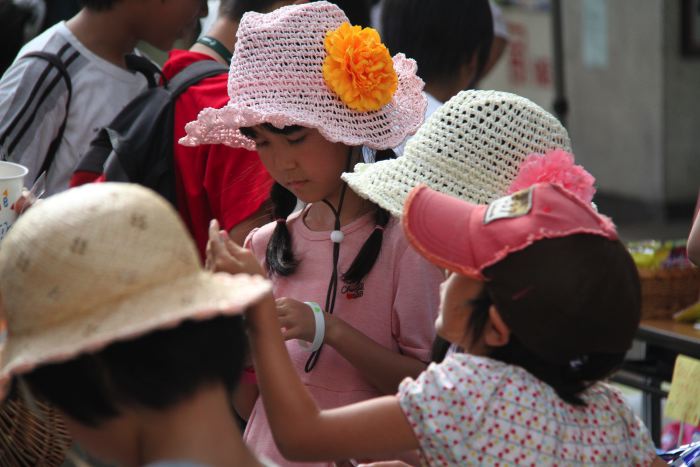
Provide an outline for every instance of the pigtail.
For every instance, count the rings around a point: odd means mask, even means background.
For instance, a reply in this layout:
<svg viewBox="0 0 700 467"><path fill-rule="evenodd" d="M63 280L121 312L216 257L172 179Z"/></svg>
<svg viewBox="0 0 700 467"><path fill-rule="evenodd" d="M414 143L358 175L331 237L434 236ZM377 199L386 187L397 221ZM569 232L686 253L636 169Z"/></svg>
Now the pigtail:
<svg viewBox="0 0 700 467"><path fill-rule="evenodd" d="M278 183L276 183L272 186L270 197L273 207L273 216L276 222L275 228L267 246L266 253L266 265L269 273L284 276L288 276L292 274L298 265L298 261L294 257L291 241L291 236L286 224L287 217L293 212L297 202L296 197L288 190Z"/></svg>
<svg viewBox="0 0 700 467"><path fill-rule="evenodd" d="M379 255L381 249L383 238L383 232L391 217L388 211L378 208L375 214L375 228L363 245L350 267L343 275L344 282L349 283L358 283L367 275L374 265Z"/></svg>
<svg viewBox="0 0 700 467"><path fill-rule="evenodd" d="M383 232L391 217L389 212L381 208L377 208L375 215L375 228L363 245L349 268L343 275L343 281L351 284L360 282L369 272L375 264L381 249L383 238ZM375 161L382 161L396 158L396 155L392 148L377 150L375 153Z"/></svg>

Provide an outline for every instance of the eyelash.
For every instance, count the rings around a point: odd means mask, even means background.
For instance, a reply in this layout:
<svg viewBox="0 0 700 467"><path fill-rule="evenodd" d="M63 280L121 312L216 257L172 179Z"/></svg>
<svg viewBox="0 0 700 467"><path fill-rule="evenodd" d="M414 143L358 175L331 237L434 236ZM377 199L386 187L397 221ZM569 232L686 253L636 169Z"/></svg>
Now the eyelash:
<svg viewBox="0 0 700 467"><path fill-rule="evenodd" d="M303 136L295 140L288 140L289 144L292 145L298 144L304 141L306 137L306 135Z"/></svg>

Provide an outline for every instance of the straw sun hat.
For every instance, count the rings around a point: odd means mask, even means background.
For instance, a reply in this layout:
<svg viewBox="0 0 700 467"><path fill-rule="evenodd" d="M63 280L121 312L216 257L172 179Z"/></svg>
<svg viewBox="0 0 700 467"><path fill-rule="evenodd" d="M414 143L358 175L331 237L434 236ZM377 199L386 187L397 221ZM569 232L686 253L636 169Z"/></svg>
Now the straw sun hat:
<svg viewBox="0 0 700 467"><path fill-rule="evenodd" d="M355 192L386 209L396 216L401 216L405 200L412 189L422 183L437 191L477 204L488 203L506 194L507 188L517 175L521 162L532 153L543 154L556 149L570 150L570 140L566 130L557 119L537 105L525 98L505 92L469 90L459 93L434 112L407 144L403 156L397 159L368 164L356 164L353 173L345 173L342 177Z"/></svg>
<svg viewBox="0 0 700 467"><path fill-rule="evenodd" d="M236 47L232 59L228 83L229 103L221 109L205 108L195 121L186 126L187 136L179 141L185 145L218 144L255 149L254 142L241 134L238 129L269 122L278 128L295 125L317 129L327 140L353 146L365 146L375 149L387 149L397 146L409 135L414 133L422 122L427 101L422 92L424 83L416 74L416 62L399 53L392 58L376 32L370 28L350 27L347 17L338 6L324 1L306 4L286 6L267 14L249 12L244 15L238 28Z"/></svg>
<svg viewBox="0 0 700 467"><path fill-rule="evenodd" d="M0 365L0 383L4 385L11 376L27 372L38 365L69 360L81 353L97 351L115 341L133 338L161 328L175 327L185 319L203 320L219 315L238 315L270 290L269 282L262 278L245 275L213 274L202 270L196 249L178 215L168 203L151 191L136 185L106 183L86 185L57 195L32 208L16 222L0 247L0 289L8 330L8 336Z"/></svg>

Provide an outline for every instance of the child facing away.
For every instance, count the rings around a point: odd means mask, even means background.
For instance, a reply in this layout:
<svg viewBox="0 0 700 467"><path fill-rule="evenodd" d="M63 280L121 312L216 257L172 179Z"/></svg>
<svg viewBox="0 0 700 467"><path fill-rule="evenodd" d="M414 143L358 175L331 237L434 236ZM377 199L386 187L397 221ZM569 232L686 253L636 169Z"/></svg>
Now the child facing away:
<svg viewBox="0 0 700 467"><path fill-rule="evenodd" d="M106 183L71 189L34 206L16 222L0 249L0 289L9 335L2 352L0 383L5 389L12 381L30 408L32 396L58 408L74 440L98 461L117 466L262 466L243 443L237 423L231 411L230 395L242 374L247 348L242 312L270 291L270 283L260 277L203 272L196 249L184 226L169 203L151 191L135 185Z"/></svg>
<svg viewBox="0 0 700 467"><path fill-rule="evenodd" d="M330 410L319 408L297 377L286 352L271 298L263 301L246 316L258 382L275 440L286 457L299 460L375 457L384 453L419 448L426 465L666 465L657 458L647 430L615 389L602 381L621 364L640 320L640 287L636 268L610 220L596 212L586 200L556 184L539 183L485 205L476 205L420 186L412 192L406 204L402 223L411 245L448 275L441 287L440 315L436 322L437 333L466 352L452 353L441 364L432 364L417 379L405 378L397 394ZM238 249L234 254L241 262L251 253Z"/></svg>
<svg viewBox="0 0 700 467"><path fill-rule="evenodd" d="M252 232L246 242L273 282L279 318L295 370L320 407L329 408L395 392L403 377L416 376L425 368L434 334L432 323L436 314L441 273L409 247L398 221L380 207L357 196L339 177L359 161L378 159L419 127L426 104L415 63L401 54L392 58L374 30L351 26L338 6L322 1L285 7L268 14L247 13L241 21L231 66L229 90L231 101L222 109L204 109L196 122L189 124L184 144L220 143L256 149L264 165L276 181L271 194L276 221ZM255 386L247 404L240 401L236 406L243 417L250 415L244 438L253 451L281 464L288 463L276 450ZM210 267L227 268L215 255L210 255ZM307 206L292 214L297 198Z"/></svg>
<svg viewBox="0 0 700 467"><path fill-rule="evenodd" d="M205 10L207 4L202 0L82 0L83 9L70 20L56 24L25 45L0 81L0 155L2 159L17 162L29 168L27 183L31 185L43 170L47 170L47 195L67 189L73 168L101 127L106 125L135 97L146 88L147 81L142 74L128 71L125 56L134 52L137 41L145 41L166 51ZM20 58L31 52L45 52L57 55L66 67L71 83L72 92L56 67L45 60L34 57ZM60 136L65 119L65 128Z"/></svg>

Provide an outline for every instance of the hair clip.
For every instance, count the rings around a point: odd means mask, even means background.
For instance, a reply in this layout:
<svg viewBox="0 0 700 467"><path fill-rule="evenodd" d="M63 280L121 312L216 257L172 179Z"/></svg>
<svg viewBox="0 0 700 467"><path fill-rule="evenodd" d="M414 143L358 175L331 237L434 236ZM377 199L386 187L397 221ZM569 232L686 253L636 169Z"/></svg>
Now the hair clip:
<svg viewBox="0 0 700 467"><path fill-rule="evenodd" d="M588 355L585 355L585 354L572 359L568 362L569 368L573 371L580 371L583 366L588 362Z"/></svg>
<svg viewBox="0 0 700 467"><path fill-rule="evenodd" d="M377 230L384 231L384 226L379 225L375 225L374 230Z"/></svg>

